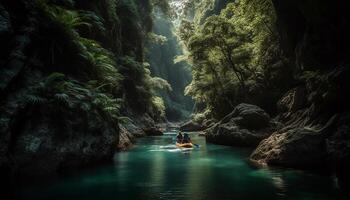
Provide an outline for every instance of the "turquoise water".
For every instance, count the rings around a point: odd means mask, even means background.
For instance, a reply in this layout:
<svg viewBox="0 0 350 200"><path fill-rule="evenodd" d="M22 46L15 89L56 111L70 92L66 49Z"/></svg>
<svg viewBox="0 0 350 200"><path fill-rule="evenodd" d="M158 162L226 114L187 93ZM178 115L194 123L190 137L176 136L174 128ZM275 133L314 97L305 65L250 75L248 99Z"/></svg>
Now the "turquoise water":
<svg viewBox="0 0 350 200"><path fill-rule="evenodd" d="M169 134L159 137L151 137L139 139L135 147L129 151L116 154L114 164L99 167L95 169L81 172L72 176L66 177L49 184L27 187L18 193L17 199L83 199L87 200L94 199L151 200L228 200L236 199L248 200L259 199L328 200L343 199L341 193L337 188L335 179L326 175L322 175L301 171L281 169L257 169L250 166L246 160L252 150L206 144L204 138L193 134L192 138L201 147L188 150L182 150L175 147L173 139L174 135Z"/></svg>

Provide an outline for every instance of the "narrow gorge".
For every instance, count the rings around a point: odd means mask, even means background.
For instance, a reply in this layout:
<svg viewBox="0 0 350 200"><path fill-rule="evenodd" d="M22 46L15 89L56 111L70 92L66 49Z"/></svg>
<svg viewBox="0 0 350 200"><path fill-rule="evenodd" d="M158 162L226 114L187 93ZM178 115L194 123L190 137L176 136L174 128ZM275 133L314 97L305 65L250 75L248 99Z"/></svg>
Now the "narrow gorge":
<svg viewBox="0 0 350 200"><path fill-rule="evenodd" d="M35 0L1 0L0 8L0 181L3 192L2 199L146 199L196 199L200 200L225 199L349 199L350 137L349 81L350 23L349 5L346 1L280 0Z"/></svg>

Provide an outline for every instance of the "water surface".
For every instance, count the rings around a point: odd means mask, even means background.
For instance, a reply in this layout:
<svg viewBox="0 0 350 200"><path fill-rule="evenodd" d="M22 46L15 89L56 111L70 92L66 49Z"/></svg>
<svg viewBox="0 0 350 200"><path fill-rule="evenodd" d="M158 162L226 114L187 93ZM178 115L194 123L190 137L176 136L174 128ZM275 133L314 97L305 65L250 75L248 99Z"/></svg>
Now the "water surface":
<svg viewBox="0 0 350 200"><path fill-rule="evenodd" d="M52 199L82 199L86 200L95 199L150 200L228 200L236 199L241 200L265 199L272 200L276 199L307 200L327 200L344 199L341 194L333 177L308 172L282 169L257 169L249 165L246 160L252 149L235 148L210 144L206 144L204 139L196 134L192 135L193 140L201 147L187 150L176 148L173 141L174 135L168 132L165 136L143 138L138 140L136 147L129 151L116 154L114 164L99 167L95 169L81 172L72 176L62 178L50 184L27 187L18 194L18 199Z"/></svg>

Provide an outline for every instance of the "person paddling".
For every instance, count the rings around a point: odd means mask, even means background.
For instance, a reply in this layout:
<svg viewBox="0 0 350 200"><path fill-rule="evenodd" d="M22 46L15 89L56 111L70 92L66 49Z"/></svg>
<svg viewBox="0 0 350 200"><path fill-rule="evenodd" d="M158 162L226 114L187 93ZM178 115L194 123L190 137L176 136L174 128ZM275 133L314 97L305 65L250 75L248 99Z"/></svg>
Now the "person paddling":
<svg viewBox="0 0 350 200"><path fill-rule="evenodd" d="M181 132L179 132L176 138L177 143L182 143L183 139L183 136Z"/></svg>
<svg viewBox="0 0 350 200"><path fill-rule="evenodd" d="M185 133L183 138L182 143L192 143L191 139L189 135L190 134Z"/></svg>

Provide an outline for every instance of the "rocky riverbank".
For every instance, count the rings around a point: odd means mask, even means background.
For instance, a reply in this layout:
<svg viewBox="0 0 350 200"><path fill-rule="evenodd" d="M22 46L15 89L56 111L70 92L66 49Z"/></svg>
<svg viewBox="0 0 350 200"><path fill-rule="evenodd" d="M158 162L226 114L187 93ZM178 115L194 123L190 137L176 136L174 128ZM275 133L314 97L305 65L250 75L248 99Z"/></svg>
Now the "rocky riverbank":
<svg viewBox="0 0 350 200"><path fill-rule="evenodd" d="M340 180L347 182L348 174L345 166L349 166L350 145L349 128L350 120L349 113L345 112L340 112L335 108L341 104L346 97L344 93L337 93L342 96L330 99L329 92L322 96L323 90L309 90L303 87L298 87L291 90L284 95L278 103L278 109L280 113L272 119L265 111L256 106L248 104L241 104L236 107L233 112L228 115L212 126L205 129L207 141L217 144L236 146L251 146L256 148L250 157L251 162L264 166L280 166L304 169L325 169L336 172ZM338 69L328 74L329 80L341 80L342 73L348 73L342 69ZM316 97L319 97L318 101L314 101Z"/></svg>

